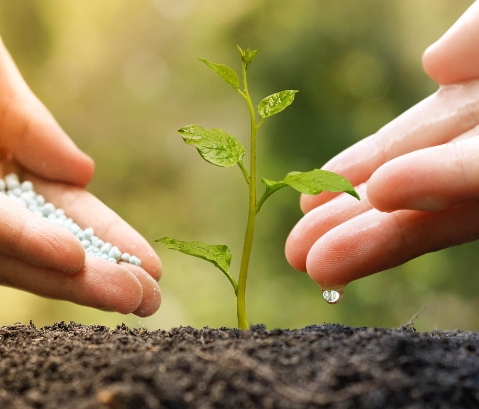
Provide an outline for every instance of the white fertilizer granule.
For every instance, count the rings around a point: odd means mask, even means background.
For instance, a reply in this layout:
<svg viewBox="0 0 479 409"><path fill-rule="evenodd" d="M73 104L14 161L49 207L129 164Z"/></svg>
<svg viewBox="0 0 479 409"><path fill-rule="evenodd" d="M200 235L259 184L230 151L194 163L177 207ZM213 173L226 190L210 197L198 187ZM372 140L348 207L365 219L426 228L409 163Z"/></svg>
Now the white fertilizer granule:
<svg viewBox="0 0 479 409"><path fill-rule="evenodd" d="M94 235L93 228L89 227L82 229L70 218L66 216L62 208L56 208L53 204L45 201L44 197L34 191L32 182L28 181L21 182L16 174L11 173L0 180L0 193L5 194L31 211L35 214L69 230L72 233L80 240L86 252L100 258L116 263L119 261L124 261L138 266L142 265L140 259L136 256L121 252L118 247L102 240Z"/></svg>

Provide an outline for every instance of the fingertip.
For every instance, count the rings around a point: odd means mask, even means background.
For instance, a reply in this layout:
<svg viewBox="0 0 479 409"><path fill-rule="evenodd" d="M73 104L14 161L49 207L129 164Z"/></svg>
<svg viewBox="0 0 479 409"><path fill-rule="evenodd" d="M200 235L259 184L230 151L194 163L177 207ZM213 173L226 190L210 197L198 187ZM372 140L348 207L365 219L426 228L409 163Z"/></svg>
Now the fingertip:
<svg viewBox="0 0 479 409"><path fill-rule="evenodd" d="M286 253L286 257L287 261L295 270L299 272L303 272L303 273L307 271L306 267L305 258L298 257L295 255L293 255Z"/></svg>
<svg viewBox="0 0 479 409"><path fill-rule="evenodd" d="M366 183L356 186L356 190L363 200L359 201L347 194L340 194L323 204L313 209L302 217L290 232L285 244L285 254L288 261L294 268L300 271L307 271L306 260L311 249L317 241L324 235L333 229L347 222L357 216L371 209L371 205L367 199L366 190Z"/></svg>
<svg viewBox="0 0 479 409"><path fill-rule="evenodd" d="M72 168L78 170L72 174L70 178L70 182L80 187L86 187L91 181L93 177L95 168L95 164L93 159L88 155L80 150L78 150L74 156L74 160L78 163Z"/></svg>
<svg viewBox="0 0 479 409"><path fill-rule="evenodd" d="M92 298L86 303L88 305L124 314L132 313L138 309L142 302L143 298L143 287L139 279L125 267L103 260L91 256L87 256L86 261L86 271L88 271L88 277L84 280L89 289L89 296Z"/></svg>
<svg viewBox="0 0 479 409"><path fill-rule="evenodd" d="M42 224L42 228L47 232L50 237L51 242L49 246L51 250L47 256L55 254L52 258L57 265L59 270L69 275L78 273L80 271L84 268L86 260L86 254L85 249L79 239L72 233L63 227L42 218L39 218L38 222Z"/></svg>
<svg viewBox="0 0 479 409"><path fill-rule="evenodd" d="M157 285L153 292L150 292L148 302L144 302L145 298L143 300L135 311L133 311L133 314L143 318L148 317L152 315L158 311L161 305L162 297L160 288Z"/></svg>
<svg viewBox="0 0 479 409"><path fill-rule="evenodd" d="M155 280L145 271L142 268L125 263L119 263L130 271L139 281L142 286L143 296L140 304L133 313L134 314L141 317L147 317L153 315L160 307L162 299L162 296L160 288Z"/></svg>
<svg viewBox="0 0 479 409"><path fill-rule="evenodd" d="M425 72L436 82L443 85L451 84L479 78L479 58L477 53L479 28L477 24L477 20L479 16L479 2L475 1L469 8L441 37L440 39L427 48L422 57L422 64Z"/></svg>
<svg viewBox="0 0 479 409"><path fill-rule="evenodd" d="M442 42L439 39L438 41L430 45L424 52L421 59L423 70L435 83L442 85L446 85L462 81L464 79L450 67L450 55L444 51Z"/></svg>
<svg viewBox="0 0 479 409"><path fill-rule="evenodd" d="M385 225L386 222L393 223L389 214L382 213L374 209L371 209L330 230L318 239L311 248L307 256L306 265L308 275L323 289L333 289L342 288L353 281L378 271L376 268L384 262L381 258L382 254L387 254L389 248L395 244L389 244L383 232L389 227ZM375 239L381 241L380 245L376 245Z"/></svg>
<svg viewBox="0 0 479 409"><path fill-rule="evenodd" d="M285 256L289 264L295 269L302 272L306 272L306 256L307 252L303 250L303 246L301 246L295 233L294 228L286 240L285 249Z"/></svg>
<svg viewBox="0 0 479 409"><path fill-rule="evenodd" d="M34 126L27 127L28 131L21 138L17 138L24 143L18 143L12 148L19 162L27 169L33 173L41 176L45 179L61 182L76 186L82 188L86 187L91 181L94 175L95 165L93 159L79 148L75 143L63 130L47 110L44 108L45 114L36 120ZM25 149L25 144L29 147Z"/></svg>
<svg viewBox="0 0 479 409"><path fill-rule="evenodd" d="M342 264L347 256L344 251L343 247L338 245L334 240L329 242L320 239L312 247L306 259L306 269L309 276L323 289L345 287L351 280L347 280L337 274L337 266Z"/></svg>
<svg viewBox="0 0 479 409"><path fill-rule="evenodd" d="M305 194L301 194L300 197L300 208L304 215L305 214L314 208L314 196L307 195Z"/></svg>
<svg viewBox="0 0 479 409"><path fill-rule="evenodd" d="M388 204L387 199L391 197L385 196L384 191L382 187L384 183L384 173L376 172L371 176L368 182L366 190L366 193L368 200L373 207L380 211L386 212L389 211L390 206Z"/></svg>
<svg viewBox="0 0 479 409"><path fill-rule="evenodd" d="M93 175L94 165L92 159L80 150L61 127L47 108L29 88L3 44L0 41L0 76L2 88L2 94L0 100L0 111L2 111L2 140L3 148L12 153L19 164L26 169L47 179L60 181L84 187L89 183Z"/></svg>
<svg viewBox="0 0 479 409"><path fill-rule="evenodd" d="M423 69L428 76L434 81L439 84L443 84L447 83L448 77L444 75L447 74L447 71L441 70L441 66L440 61L441 57L440 53L437 53L437 42L429 46L424 52L421 59L422 63Z"/></svg>
<svg viewBox="0 0 479 409"><path fill-rule="evenodd" d="M368 181L366 191L367 199L374 208L382 212L392 212L401 209L409 208L406 203L416 191L418 186L428 182L424 180L424 178L420 169L420 165L417 165L418 161L411 160L411 156L416 157L416 151L415 153L393 159L380 167L374 172Z"/></svg>
<svg viewBox="0 0 479 409"><path fill-rule="evenodd" d="M81 243L75 236L71 235L72 237L68 237L68 242L64 241L65 251L61 257L66 257L69 259L60 267L60 271L67 274L74 274L80 271L84 267L85 263L86 255L84 247Z"/></svg>
<svg viewBox="0 0 479 409"><path fill-rule="evenodd" d="M86 255L85 250L78 238L66 229L57 225L50 221L36 215L23 207L19 208L15 206L10 208L10 223L11 232L18 228L18 234L14 234L11 240L15 240L14 245L10 245L10 249L9 254L36 266L55 269L69 275L77 273L84 267ZM12 222L14 217L18 217L22 222L15 225Z"/></svg>

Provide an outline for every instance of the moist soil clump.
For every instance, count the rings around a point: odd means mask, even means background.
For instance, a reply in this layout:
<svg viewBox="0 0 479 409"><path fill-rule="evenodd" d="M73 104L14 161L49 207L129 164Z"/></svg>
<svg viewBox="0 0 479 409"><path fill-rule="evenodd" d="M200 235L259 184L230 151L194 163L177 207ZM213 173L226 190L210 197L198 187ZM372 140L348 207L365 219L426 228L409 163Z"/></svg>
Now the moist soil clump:
<svg viewBox="0 0 479 409"><path fill-rule="evenodd" d="M354 328L332 324L307 327L295 330L268 330L260 325L249 330L179 327L169 331L133 329L123 325L112 329L103 326L60 323L38 329L32 324L0 327L0 408L152 409L167 408L419 408L479 408L479 333L461 331L420 333L409 327L394 329L372 328Z"/></svg>

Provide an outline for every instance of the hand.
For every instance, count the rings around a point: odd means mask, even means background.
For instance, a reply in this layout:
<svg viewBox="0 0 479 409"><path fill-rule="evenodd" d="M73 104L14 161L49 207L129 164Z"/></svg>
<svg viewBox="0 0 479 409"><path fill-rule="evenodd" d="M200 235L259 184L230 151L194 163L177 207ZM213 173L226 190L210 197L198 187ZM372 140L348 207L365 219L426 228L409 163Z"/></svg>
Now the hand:
<svg viewBox="0 0 479 409"><path fill-rule="evenodd" d="M469 9L441 39L426 50L422 60L425 70L440 86L439 90L372 135L346 150L326 164L323 168L339 173L356 185L362 200L356 203L350 196L324 193L314 197L302 195L301 208L306 214L293 229L286 243L286 256L293 267L306 272L324 289L342 288L351 281L401 264L422 254L474 240L479 239L479 121L479 2L475 2Z"/></svg>
<svg viewBox="0 0 479 409"><path fill-rule="evenodd" d="M157 282L161 275L161 263L154 251L142 237L117 215L84 189L92 178L94 167L92 160L79 150L25 83L0 39L0 146L0 178L14 170L22 179L32 180L35 190L63 211L83 228L93 227L97 236L119 247L121 251L136 255L142 260L142 268L126 263L115 264L86 254L80 241L69 231L34 214L4 195L0 195L0 284L28 291L46 297L71 301L82 305L124 313L133 313L140 316L150 316L160 307L161 295Z"/></svg>

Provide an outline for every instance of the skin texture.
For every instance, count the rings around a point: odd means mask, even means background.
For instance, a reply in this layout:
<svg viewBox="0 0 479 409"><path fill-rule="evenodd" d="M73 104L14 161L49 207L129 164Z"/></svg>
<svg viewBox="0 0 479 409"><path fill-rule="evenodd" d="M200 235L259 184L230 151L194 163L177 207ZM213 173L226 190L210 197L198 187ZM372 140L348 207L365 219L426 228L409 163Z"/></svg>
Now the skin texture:
<svg viewBox="0 0 479 409"><path fill-rule="evenodd" d="M0 284L24 290L46 297L70 301L83 305L126 314L130 312L145 318L157 311L161 302L161 292L156 280L160 280L162 267L159 258L143 237L100 201L84 189L93 176L94 166L92 159L81 151L61 128L47 109L35 96L24 81L0 38L0 146L0 178L13 171L23 179L32 180L37 192L43 194L46 200L65 210L66 214L83 228L93 227L96 235L116 245L123 251L138 256L142 261L142 268L124 262L115 264L87 255L78 239L67 230L37 216L14 202L5 195L0 195Z"/></svg>
<svg viewBox="0 0 479 409"><path fill-rule="evenodd" d="M336 195L325 192L316 196L302 196L300 204L305 215L293 229L286 242L286 256L291 265L301 271L305 271L324 289L338 289L357 279L401 264L423 254L478 239L479 231L479 91L479 2L475 2L455 24L435 43L426 50L423 56L423 65L427 74L440 85L438 91L414 106L377 132L345 150L326 164L323 168L341 174L357 186L362 199L359 203L346 194Z"/></svg>

